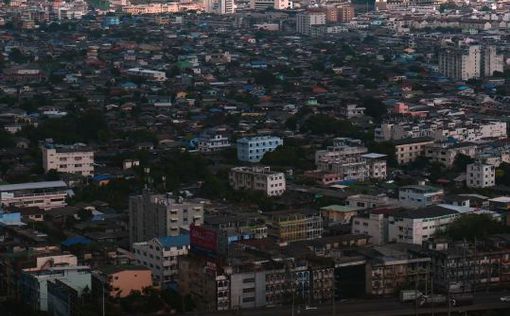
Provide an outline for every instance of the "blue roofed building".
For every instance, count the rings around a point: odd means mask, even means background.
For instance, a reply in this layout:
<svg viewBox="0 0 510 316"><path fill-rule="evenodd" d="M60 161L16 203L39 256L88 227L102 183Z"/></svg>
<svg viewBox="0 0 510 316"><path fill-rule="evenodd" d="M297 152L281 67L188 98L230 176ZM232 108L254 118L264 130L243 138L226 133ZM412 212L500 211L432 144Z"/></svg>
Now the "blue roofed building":
<svg viewBox="0 0 510 316"><path fill-rule="evenodd" d="M190 234L181 234L176 236L170 236L158 238L154 238L148 241L133 243L132 248L132 253L136 259L136 263L144 266L152 270L153 282L155 286L160 286L163 288L168 288L175 282L178 274L178 261L180 256L184 256L188 254L190 247Z"/></svg>

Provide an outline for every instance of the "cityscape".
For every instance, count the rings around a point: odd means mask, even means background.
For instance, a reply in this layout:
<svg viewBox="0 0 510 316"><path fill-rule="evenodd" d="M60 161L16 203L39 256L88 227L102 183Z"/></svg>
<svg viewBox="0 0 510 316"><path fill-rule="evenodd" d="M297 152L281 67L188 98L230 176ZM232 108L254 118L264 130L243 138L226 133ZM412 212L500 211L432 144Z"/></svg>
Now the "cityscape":
<svg viewBox="0 0 510 316"><path fill-rule="evenodd" d="M0 3L0 316L131 316L146 315L343 316L441 315L510 316L510 0L5 0Z"/></svg>

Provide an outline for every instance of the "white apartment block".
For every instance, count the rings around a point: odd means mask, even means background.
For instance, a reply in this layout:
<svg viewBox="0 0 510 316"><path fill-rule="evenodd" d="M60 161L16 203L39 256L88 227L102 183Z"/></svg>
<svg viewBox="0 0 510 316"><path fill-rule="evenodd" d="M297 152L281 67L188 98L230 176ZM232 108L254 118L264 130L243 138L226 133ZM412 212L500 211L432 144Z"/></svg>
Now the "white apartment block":
<svg viewBox="0 0 510 316"><path fill-rule="evenodd" d="M444 47L439 53L439 71L447 77L457 80L468 80L474 78L481 78L481 61L482 57L480 45L471 45L469 46Z"/></svg>
<svg viewBox="0 0 510 316"><path fill-rule="evenodd" d="M495 166L493 165L480 163L476 163L468 164L466 168L466 186L473 188L483 188L495 186Z"/></svg>
<svg viewBox="0 0 510 316"><path fill-rule="evenodd" d="M139 68L132 68L127 70L127 74L131 76L142 78L150 81L154 81L161 82L166 80L166 72L151 70Z"/></svg>
<svg viewBox="0 0 510 316"><path fill-rule="evenodd" d="M437 204L441 202L444 196L444 190L430 186L424 185L410 185L408 186L404 186L399 188L399 202L402 206L406 207L413 208L425 207L433 204Z"/></svg>
<svg viewBox="0 0 510 316"><path fill-rule="evenodd" d="M42 148L42 152L43 168L46 173L52 170L63 173L76 174L84 176L94 176L94 152L91 150L83 146L74 145L70 146L48 145L44 145Z"/></svg>
<svg viewBox="0 0 510 316"><path fill-rule="evenodd" d="M204 206L202 201L185 200L179 197L174 199L170 194L153 194L145 192L141 195L137 195L129 197L129 222L130 244L149 240L155 237L178 236L182 230L189 230L191 225L199 225L203 224Z"/></svg>
<svg viewBox="0 0 510 316"><path fill-rule="evenodd" d="M175 281L178 274L178 257L188 255L190 247L190 238L188 234L183 234L183 235L154 238L145 242L137 242L132 245L132 251L137 263L151 269L153 278L153 283L158 286L163 287L170 282Z"/></svg>
<svg viewBox="0 0 510 316"><path fill-rule="evenodd" d="M5 206L28 207L37 207L46 210L67 206L66 199L69 193L69 190L66 183L62 181L47 181L45 182L40 182L0 185L0 205Z"/></svg>
<svg viewBox="0 0 510 316"><path fill-rule="evenodd" d="M286 182L285 175L281 172L275 172L270 170L270 167L235 167L230 170L229 179L230 185L236 190L243 190L262 191L268 196L280 196L286 191Z"/></svg>
<svg viewBox="0 0 510 316"><path fill-rule="evenodd" d="M297 14L296 19L296 31L301 34L308 35L312 35L312 27L326 24L326 14L323 12L306 12Z"/></svg>
<svg viewBox="0 0 510 316"><path fill-rule="evenodd" d="M432 237L437 229L444 229L460 215L460 212L437 206L427 208L405 211L388 217L388 241L392 242L416 244L421 245L423 241L425 241Z"/></svg>
<svg viewBox="0 0 510 316"><path fill-rule="evenodd" d="M205 135L199 138L198 143L198 150L203 153L215 152L218 151L232 147L231 146L231 144L228 138L229 137L224 136L220 134L214 134L216 135L208 136L210 135Z"/></svg>

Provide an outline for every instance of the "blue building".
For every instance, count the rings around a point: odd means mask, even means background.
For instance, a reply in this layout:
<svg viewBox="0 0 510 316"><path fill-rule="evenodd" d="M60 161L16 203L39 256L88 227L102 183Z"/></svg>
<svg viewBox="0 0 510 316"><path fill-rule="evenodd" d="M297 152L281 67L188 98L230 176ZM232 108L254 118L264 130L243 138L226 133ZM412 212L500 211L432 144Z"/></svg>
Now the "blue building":
<svg viewBox="0 0 510 316"><path fill-rule="evenodd" d="M265 153L276 150L275 149L279 146L283 145L283 139L273 136L259 136L255 137L251 137L243 138L237 140L237 156L240 161L249 162L253 162L253 163L261 161Z"/></svg>

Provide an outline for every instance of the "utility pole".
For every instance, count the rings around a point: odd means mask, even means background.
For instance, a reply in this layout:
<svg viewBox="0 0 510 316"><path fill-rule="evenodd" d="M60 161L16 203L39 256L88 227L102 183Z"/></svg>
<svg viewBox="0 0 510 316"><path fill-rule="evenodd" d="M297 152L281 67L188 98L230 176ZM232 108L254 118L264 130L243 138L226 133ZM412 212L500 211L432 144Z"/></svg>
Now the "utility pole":
<svg viewBox="0 0 510 316"><path fill-rule="evenodd" d="M103 282L102 285L102 316L105 316L105 286Z"/></svg>

